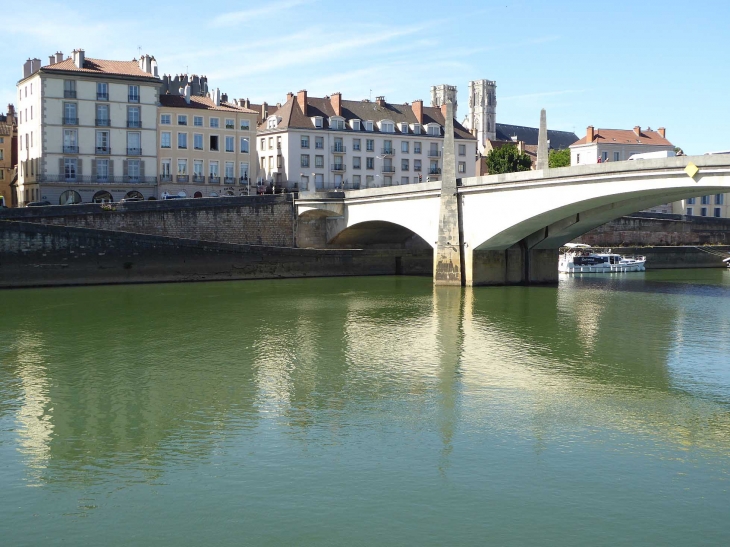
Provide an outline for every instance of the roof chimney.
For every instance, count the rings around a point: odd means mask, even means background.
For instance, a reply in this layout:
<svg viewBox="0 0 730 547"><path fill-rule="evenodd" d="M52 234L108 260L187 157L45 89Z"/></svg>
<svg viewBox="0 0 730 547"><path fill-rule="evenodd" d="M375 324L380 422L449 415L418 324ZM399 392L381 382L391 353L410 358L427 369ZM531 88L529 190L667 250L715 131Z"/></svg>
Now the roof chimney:
<svg viewBox="0 0 730 547"><path fill-rule="evenodd" d="M63 61L64 60L63 53L59 51L60 52L56 52L55 57L55 63L59 63Z"/></svg>
<svg viewBox="0 0 730 547"><path fill-rule="evenodd" d="M261 107L262 119L263 120L265 120L268 116L268 106L267 102L263 102Z"/></svg>
<svg viewBox="0 0 730 547"><path fill-rule="evenodd" d="M589 126L587 127L586 138L586 144L588 144L592 143L595 137L595 131L593 126Z"/></svg>
<svg viewBox="0 0 730 547"><path fill-rule="evenodd" d="M443 102L440 106L440 108L442 115L444 118L444 120L446 120L447 112L446 102Z"/></svg>
<svg viewBox="0 0 730 547"><path fill-rule="evenodd" d="M413 101L412 105L412 109L418 123L422 125L423 123L423 100L418 100Z"/></svg>
<svg viewBox="0 0 730 547"><path fill-rule="evenodd" d="M333 95L329 98L336 116L342 116L341 101L341 92L337 92L332 94Z"/></svg>
<svg viewBox="0 0 730 547"><path fill-rule="evenodd" d="M300 90L297 95L297 102L304 115L307 116L307 90Z"/></svg>
<svg viewBox="0 0 730 547"><path fill-rule="evenodd" d="M72 53L74 64L77 68L83 68L84 63L85 59L85 52L82 48L74 51Z"/></svg>
<svg viewBox="0 0 730 547"><path fill-rule="evenodd" d="M292 92L288 92L286 96L287 98L287 102L292 99L293 99L294 96Z"/></svg>
<svg viewBox="0 0 730 547"><path fill-rule="evenodd" d="M32 62L30 58L28 58L28 60L24 63L23 68L23 78L25 78L31 75L31 68Z"/></svg>
<svg viewBox="0 0 730 547"><path fill-rule="evenodd" d="M191 98L191 88L189 84L186 84L185 88L184 89L184 98L187 104L190 104Z"/></svg>
<svg viewBox="0 0 730 547"><path fill-rule="evenodd" d="M55 64L55 54L49 56L49 63L47 64L51 65Z"/></svg>
<svg viewBox="0 0 730 547"><path fill-rule="evenodd" d="M38 71L41 67L41 60L37 58L35 58L31 60L31 74L33 74Z"/></svg>
<svg viewBox="0 0 730 547"><path fill-rule="evenodd" d="M666 139L666 130L664 127L660 127L657 131L662 138Z"/></svg>
<svg viewBox="0 0 730 547"><path fill-rule="evenodd" d="M635 126L633 130L634 132L637 136L641 136L641 127L639 126Z"/></svg>
<svg viewBox="0 0 730 547"><path fill-rule="evenodd" d="M219 88L216 88L213 94L213 100L216 107L220 106L221 102L221 93Z"/></svg>
<svg viewBox="0 0 730 547"><path fill-rule="evenodd" d="M376 98L376 102L378 106L385 106L386 103L385 98L384 96L377 96Z"/></svg>

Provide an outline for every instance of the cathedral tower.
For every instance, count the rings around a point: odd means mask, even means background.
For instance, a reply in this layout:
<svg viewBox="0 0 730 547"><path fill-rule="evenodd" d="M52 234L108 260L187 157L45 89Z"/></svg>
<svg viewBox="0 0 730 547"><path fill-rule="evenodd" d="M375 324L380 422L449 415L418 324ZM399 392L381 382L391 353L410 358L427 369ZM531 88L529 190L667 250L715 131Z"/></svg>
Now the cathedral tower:
<svg viewBox="0 0 730 547"><path fill-rule="evenodd" d="M457 116L457 87L445 84L431 86L431 107L440 107L450 101L453 103L454 118Z"/></svg>
<svg viewBox="0 0 730 547"><path fill-rule="evenodd" d="M496 82L484 79L480 80L469 82L469 114L467 124L471 131L477 138L479 152L483 154L485 146L487 140L496 140Z"/></svg>

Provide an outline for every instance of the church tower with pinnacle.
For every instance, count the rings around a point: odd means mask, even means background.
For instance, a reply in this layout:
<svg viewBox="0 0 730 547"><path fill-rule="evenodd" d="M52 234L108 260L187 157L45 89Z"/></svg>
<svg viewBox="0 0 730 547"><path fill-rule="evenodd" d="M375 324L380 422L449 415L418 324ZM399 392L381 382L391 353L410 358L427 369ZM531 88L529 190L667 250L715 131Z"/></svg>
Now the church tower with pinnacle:
<svg viewBox="0 0 730 547"><path fill-rule="evenodd" d="M454 116L457 116L457 87L455 86L444 84L431 86L431 106L439 108L448 102L453 103L453 108Z"/></svg>
<svg viewBox="0 0 730 547"><path fill-rule="evenodd" d="M466 123L473 134L477 137L478 149L479 153L484 153L485 145L487 140L496 140L496 82L489 80L483 79L469 82L469 115Z"/></svg>

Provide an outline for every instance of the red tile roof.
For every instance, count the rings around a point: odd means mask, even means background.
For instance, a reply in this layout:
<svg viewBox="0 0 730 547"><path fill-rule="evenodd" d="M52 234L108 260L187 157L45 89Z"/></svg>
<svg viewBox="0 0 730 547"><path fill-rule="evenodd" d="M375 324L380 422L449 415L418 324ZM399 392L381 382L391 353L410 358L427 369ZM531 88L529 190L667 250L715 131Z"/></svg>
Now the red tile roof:
<svg viewBox="0 0 730 547"><path fill-rule="evenodd" d="M153 75L143 71L136 60L128 61L120 61L85 58L83 68L78 68L74 63L73 59L70 57L61 62L41 67L41 72L46 71L69 71L93 74L109 74L131 76L154 79L159 80Z"/></svg>
<svg viewBox="0 0 730 547"><path fill-rule="evenodd" d="M673 146L672 143L660 135L657 131L649 130L641 130L639 136L632 130L602 129L596 129L592 143L605 144L625 144L644 145L667 146ZM570 146L573 146L588 144L587 135Z"/></svg>
<svg viewBox="0 0 730 547"><path fill-rule="evenodd" d="M172 108L185 108L220 111L257 114L255 110L244 108L228 102L221 102L220 106L216 106L210 97L191 96L190 104L186 103L185 97L177 95L160 95L160 105Z"/></svg>

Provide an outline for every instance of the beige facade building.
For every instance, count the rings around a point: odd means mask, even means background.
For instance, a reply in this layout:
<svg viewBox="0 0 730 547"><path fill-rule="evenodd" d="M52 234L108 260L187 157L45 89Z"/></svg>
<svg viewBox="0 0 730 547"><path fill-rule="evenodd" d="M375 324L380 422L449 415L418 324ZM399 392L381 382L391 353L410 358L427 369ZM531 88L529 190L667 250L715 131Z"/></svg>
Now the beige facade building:
<svg viewBox="0 0 730 547"><path fill-rule="evenodd" d="M23 77L18 83L18 198L21 206L31 201L47 201L54 205L81 202L117 201L125 197L156 197L157 108L160 83L155 58L145 55L138 60L118 61L87 58L83 50L74 50L72 57L64 59L61 53L51 54L48 65L42 66L39 59L28 60L23 67Z"/></svg>
<svg viewBox="0 0 730 547"><path fill-rule="evenodd" d="M17 205L17 199L13 199L13 194L11 186L15 172L15 168L17 163L17 121L12 103L8 108L7 114L0 116L0 198L1 196L0 204L4 203L6 207Z"/></svg>
<svg viewBox="0 0 730 547"><path fill-rule="evenodd" d="M207 85L195 87L187 83L184 88L161 95L158 116L158 138L159 196L178 195L184 197L211 197L249 195L250 184L255 184L257 164L254 143L256 134L257 112L241 105L238 101L228 102L227 97L216 90L206 94ZM200 94L193 94L193 89Z"/></svg>

